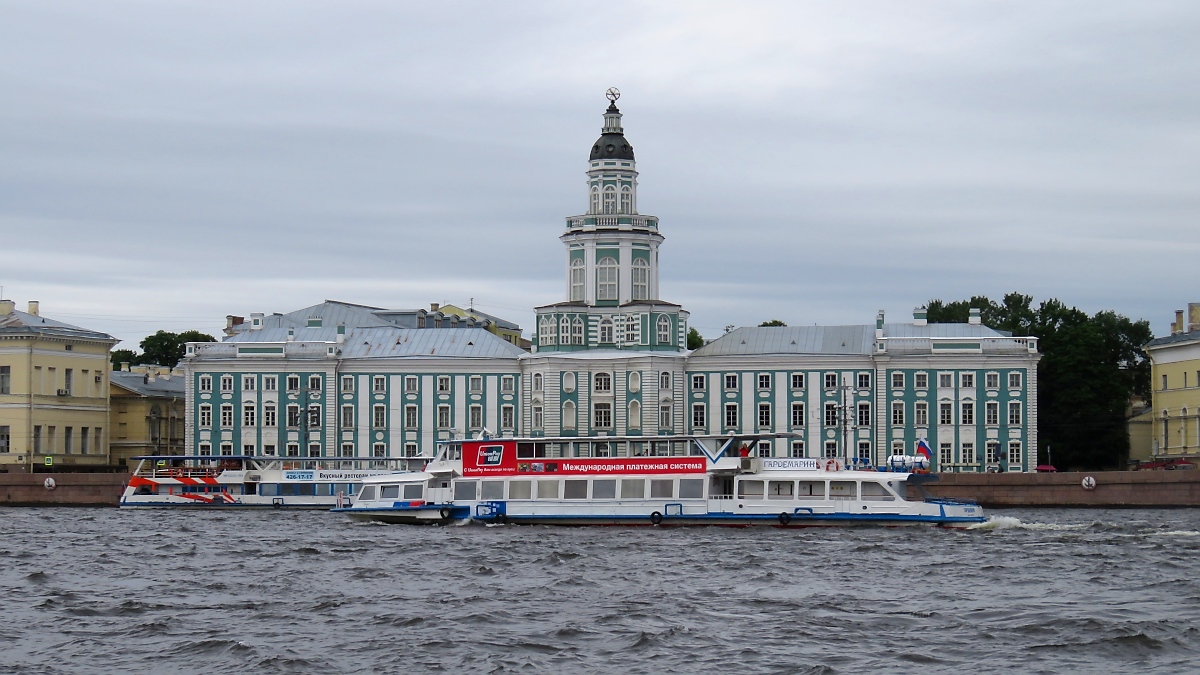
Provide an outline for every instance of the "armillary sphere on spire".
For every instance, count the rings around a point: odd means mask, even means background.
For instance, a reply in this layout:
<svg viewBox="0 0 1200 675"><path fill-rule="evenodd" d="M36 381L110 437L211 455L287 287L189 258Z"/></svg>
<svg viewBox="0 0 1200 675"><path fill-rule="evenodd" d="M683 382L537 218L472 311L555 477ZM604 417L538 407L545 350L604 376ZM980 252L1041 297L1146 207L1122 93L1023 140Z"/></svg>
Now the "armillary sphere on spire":
<svg viewBox="0 0 1200 675"><path fill-rule="evenodd" d="M615 87L611 87L607 89L605 96L610 101L614 103L620 98L621 94L619 90Z"/></svg>

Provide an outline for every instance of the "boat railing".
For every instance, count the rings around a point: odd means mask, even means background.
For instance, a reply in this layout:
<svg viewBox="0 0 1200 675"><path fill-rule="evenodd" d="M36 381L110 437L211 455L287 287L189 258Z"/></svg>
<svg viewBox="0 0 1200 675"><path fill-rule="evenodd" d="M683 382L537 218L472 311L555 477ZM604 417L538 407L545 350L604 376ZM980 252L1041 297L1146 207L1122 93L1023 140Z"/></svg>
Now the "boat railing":
<svg viewBox="0 0 1200 675"><path fill-rule="evenodd" d="M216 477L224 470L220 468L176 467L156 467L149 473L149 477L156 478L195 478ZM142 472L141 476L146 474L146 472Z"/></svg>

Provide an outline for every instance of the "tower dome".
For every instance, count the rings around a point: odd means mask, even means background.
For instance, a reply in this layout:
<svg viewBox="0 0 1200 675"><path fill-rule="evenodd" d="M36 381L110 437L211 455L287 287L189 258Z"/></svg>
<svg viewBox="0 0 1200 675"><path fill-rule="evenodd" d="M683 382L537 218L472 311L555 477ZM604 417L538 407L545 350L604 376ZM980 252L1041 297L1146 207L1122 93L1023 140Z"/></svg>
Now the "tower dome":
<svg viewBox="0 0 1200 675"><path fill-rule="evenodd" d="M621 124L621 113L613 101L604 114L605 123L600 137L594 144L590 153L589 160L606 159L622 159L631 161L635 159L633 148L624 136Z"/></svg>

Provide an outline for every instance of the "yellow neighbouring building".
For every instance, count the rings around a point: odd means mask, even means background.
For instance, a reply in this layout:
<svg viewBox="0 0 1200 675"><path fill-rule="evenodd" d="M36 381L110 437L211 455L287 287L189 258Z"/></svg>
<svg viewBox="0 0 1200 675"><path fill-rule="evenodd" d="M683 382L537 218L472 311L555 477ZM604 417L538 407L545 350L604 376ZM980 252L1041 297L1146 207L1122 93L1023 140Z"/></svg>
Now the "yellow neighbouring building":
<svg viewBox="0 0 1200 675"><path fill-rule="evenodd" d="M110 350L119 341L107 334L78 327L41 316L38 302L30 301L26 312L17 311L12 301L0 299L0 471L31 470L33 466L93 464L108 464Z"/></svg>
<svg viewBox="0 0 1200 675"><path fill-rule="evenodd" d="M131 457L142 455L184 454L185 382L183 370L154 365L134 365L122 364L122 370L110 373L111 428L110 455L111 463L132 469L136 463L129 461Z"/></svg>
<svg viewBox="0 0 1200 675"><path fill-rule="evenodd" d="M1150 461L1164 461L1184 459L1200 464L1200 455L1200 303L1189 303L1186 311L1178 310L1172 326L1171 335L1153 340L1143 347L1151 362L1152 401L1149 411Z"/></svg>
<svg viewBox="0 0 1200 675"><path fill-rule="evenodd" d="M532 348L530 341L523 339L520 326L495 316L477 310L472 307L465 309L449 304L431 303L430 314L438 314L445 317L453 316L462 319L469 319L478 322L480 326L510 343L528 351Z"/></svg>

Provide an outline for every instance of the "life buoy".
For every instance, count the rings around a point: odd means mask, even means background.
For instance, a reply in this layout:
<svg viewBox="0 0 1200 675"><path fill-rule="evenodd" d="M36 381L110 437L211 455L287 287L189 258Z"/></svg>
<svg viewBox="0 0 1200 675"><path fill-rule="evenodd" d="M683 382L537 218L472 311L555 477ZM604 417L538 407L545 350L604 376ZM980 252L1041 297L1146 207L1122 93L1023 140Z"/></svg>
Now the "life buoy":
<svg viewBox="0 0 1200 675"><path fill-rule="evenodd" d="M1081 486L1084 490L1089 491L1094 490L1097 485L1096 479L1092 476L1085 476L1081 482Z"/></svg>
<svg viewBox="0 0 1200 675"><path fill-rule="evenodd" d="M779 523L782 525L788 525L792 518L791 514L785 512L781 512L778 517Z"/></svg>
<svg viewBox="0 0 1200 675"><path fill-rule="evenodd" d="M56 481L51 477L47 477L43 482L45 489L53 491L56 487Z"/></svg>
<svg viewBox="0 0 1200 675"><path fill-rule="evenodd" d="M663 520L663 513L656 511L650 514L650 520L653 525L659 525Z"/></svg>
<svg viewBox="0 0 1200 675"><path fill-rule="evenodd" d="M840 463L835 459L829 459L825 465L825 471L840 471Z"/></svg>
<svg viewBox="0 0 1200 675"><path fill-rule="evenodd" d="M451 514L451 510L446 507L442 507L439 512L441 519L445 520L450 518Z"/></svg>

